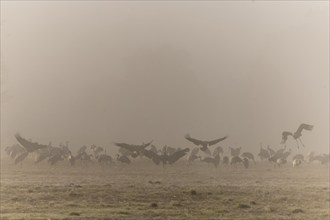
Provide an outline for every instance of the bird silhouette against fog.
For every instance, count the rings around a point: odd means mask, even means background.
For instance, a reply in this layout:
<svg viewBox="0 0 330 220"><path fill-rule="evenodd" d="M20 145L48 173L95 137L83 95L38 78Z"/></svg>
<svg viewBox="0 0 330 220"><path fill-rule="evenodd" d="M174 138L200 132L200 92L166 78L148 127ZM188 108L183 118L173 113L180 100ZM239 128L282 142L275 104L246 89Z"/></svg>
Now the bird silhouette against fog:
<svg viewBox="0 0 330 220"><path fill-rule="evenodd" d="M300 142L301 143L303 147L305 147L301 139L300 138L302 135L302 131L304 130L311 131L313 129L313 125L303 124L301 124L298 128L296 132L293 133L288 131L284 131L282 134L282 139L281 144L285 144L288 138L288 136L292 136L295 140L297 144L298 150L299 148L299 143Z"/></svg>
<svg viewBox="0 0 330 220"><path fill-rule="evenodd" d="M187 140L191 142L197 146L203 146L200 149L204 152L210 155L211 155L211 153L208 147L209 146L215 145L216 144L220 142L221 141L225 140L228 136L210 141L204 141L193 138L188 134L185 137Z"/></svg>
<svg viewBox="0 0 330 220"><path fill-rule="evenodd" d="M46 148L47 146L48 145L43 145L36 143L31 142L27 140L20 136L21 135L17 133L16 135L15 133L15 137L20 144L25 148L25 151L21 153L21 154L17 156L15 160L15 164L16 164L23 161L29 154L30 153L31 153L38 150L39 149Z"/></svg>
<svg viewBox="0 0 330 220"><path fill-rule="evenodd" d="M189 148L184 148L186 149L178 149L174 152L170 154L165 151L160 154L158 154L150 150L143 149L142 151L143 155L150 159L156 164L159 165L161 161L164 167L167 163L168 164L172 165L173 164L181 158L185 156L189 151Z"/></svg>
<svg viewBox="0 0 330 220"><path fill-rule="evenodd" d="M124 143L115 143L116 146L123 148L131 152L132 154L130 155L134 158L141 154L141 151L147 147L153 142L151 141L148 143L144 144L144 143L140 145L135 145Z"/></svg>
<svg viewBox="0 0 330 220"><path fill-rule="evenodd" d="M39 144L37 143L33 143L27 140L20 136L20 134L16 134L15 137L20 144L26 149L26 151L30 153L35 151L39 149L49 147L46 145Z"/></svg>

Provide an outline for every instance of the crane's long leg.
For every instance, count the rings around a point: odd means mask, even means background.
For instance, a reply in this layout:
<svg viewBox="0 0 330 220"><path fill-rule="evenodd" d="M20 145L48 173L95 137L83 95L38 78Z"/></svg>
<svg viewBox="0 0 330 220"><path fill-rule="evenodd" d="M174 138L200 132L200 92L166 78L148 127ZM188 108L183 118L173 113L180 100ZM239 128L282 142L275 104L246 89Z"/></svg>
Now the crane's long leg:
<svg viewBox="0 0 330 220"><path fill-rule="evenodd" d="M298 138L303 147L305 147L305 146L300 138Z"/></svg>
<svg viewBox="0 0 330 220"><path fill-rule="evenodd" d="M297 139L295 139L296 141L297 147L299 150L299 141L298 143Z"/></svg>

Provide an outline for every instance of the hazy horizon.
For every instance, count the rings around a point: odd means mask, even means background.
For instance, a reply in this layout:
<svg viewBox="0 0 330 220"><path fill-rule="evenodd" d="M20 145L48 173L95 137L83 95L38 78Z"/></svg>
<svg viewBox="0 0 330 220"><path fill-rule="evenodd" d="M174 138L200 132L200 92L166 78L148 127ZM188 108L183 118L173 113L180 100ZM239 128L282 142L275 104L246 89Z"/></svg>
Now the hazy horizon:
<svg viewBox="0 0 330 220"><path fill-rule="evenodd" d="M113 142L141 143L152 140L156 146L188 147L193 145L183 138L185 134L201 139L210 140L229 135L220 145L225 146L242 147L244 151L258 151L260 141L265 145L279 146L282 131L295 131L301 123L314 124L313 131L303 133L302 139L306 146L301 152L329 152L329 1L291 2L246 1L240 2L213 1L209 2L195 1L162 2L108 1L31 2L1 1L1 149L16 142L14 136L17 132L28 139L46 144L50 141L55 145L69 141L72 148L77 149L83 145L95 144L114 149ZM287 145L295 150L295 143L291 138Z"/></svg>

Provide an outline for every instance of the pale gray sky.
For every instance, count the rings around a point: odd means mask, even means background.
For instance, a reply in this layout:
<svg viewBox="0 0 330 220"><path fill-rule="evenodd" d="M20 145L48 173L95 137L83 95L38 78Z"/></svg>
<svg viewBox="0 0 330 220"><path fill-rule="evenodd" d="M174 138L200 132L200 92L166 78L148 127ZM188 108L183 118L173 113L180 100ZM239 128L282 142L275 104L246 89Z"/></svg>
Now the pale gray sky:
<svg viewBox="0 0 330 220"><path fill-rule="evenodd" d="M183 138L186 132L199 139L214 139L229 134L229 139L223 142L222 146L242 146L244 150L258 151L260 142L275 146L280 144L282 130L294 131L301 122L315 125L313 132L304 132L302 139L306 145L305 151L326 152L329 148L329 1L323 1L262 1L246 1L236 2L214 1L146 2L130 1L78 1L62 2L58 1L35 2L1 1L1 146L15 143L14 135L17 131L23 136L42 143L51 141L55 144L69 140L72 147L94 144L110 147L112 142L140 143L144 141L154 140L154 144L178 147L192 146ZM288 145L295 147L294 141L289 141Z"/></svg>

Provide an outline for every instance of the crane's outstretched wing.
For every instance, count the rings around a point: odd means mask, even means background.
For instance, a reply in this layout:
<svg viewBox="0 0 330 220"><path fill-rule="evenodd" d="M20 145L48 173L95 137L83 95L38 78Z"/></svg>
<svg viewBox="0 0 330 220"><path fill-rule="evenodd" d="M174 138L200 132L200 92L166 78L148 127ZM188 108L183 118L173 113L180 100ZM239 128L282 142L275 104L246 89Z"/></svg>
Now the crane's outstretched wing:
<svg viewBox="0 0 330 220"><path fill-rule="evenodd" d="M157 155L158 156L156 153L151 150L147 150L145 149L141 151L142 154L148 158L151 159Z"/></svg>
<svg viewBox="0 0 330 220"><path fill-rule="evenodd" d="M116 146L126 149L130 151L135 151L136 149L134 145L132 145L124 143L115 143Z"/></svg>
<svg viewBox="0 0 330 220"><path fill-rule="evenodd" d="M36 164L44 160L50 156L50 152L49 151L45 151L43 152L39 152L39 153L35 161Z"/></svg>
<svg viewBox="0 0 330 220"><path fill-rule="evenodd" d="M32 152L39 149L49 147L46 145L39 144L37 143L33 143L27 140L20 136L20 134L16 134L15 137L20 144L28 151L26 152Z"/></svg>
<svg viewBox="0 0 330 220"><path fill-rule="evenodd" d="M228 138L228 136L225 136L225 137L210 141L208 143L209 146L219 143L219 142L224 140Z"/></svg>
<svg viewBox="0 0 330 220"><path fill-rule="evenodd" d="M152 142L152 141L150 142L145 144L139 145L133 145L125 143L115 143L116 146L121 147L133 152L139 152L143 149L149 146Z"/></svg>
<svg viewBox="0 0 330 220"><path fill-rule="evenodd" d="M186 139L194 144L198 146L201 145L203 145L203 141L197 139L191 138L189 134L188 133L185 137L185 139Z"/></svg>
<svg viewBox="0 0 330 220"><path fill-rule="evenodd" d="M314 126L312 125L305 124L301 124L298 128L296 132L294 133L301 135L301 133L304 129L305 130L311 131L312 130Z"/></svg>
<svg viewBox="0 0 330 220"><path fill-rule="evenodd" d="M184 156L189 152L189 148L184 148L186 149L179 150L175 152L169 156L168 156L167 160L169 164L173 164L174 163Z"/></svg>
<svg viewBox="0 0 330 220"><path fill-rule="evenodd" d="M281 144L284 144L286 142L289 135L292 136L293 136L292 132L291 132L286 131L282 132L282 139Z"/></svg>
<svg viewBox="0 0 330 220"><path fill-rule="evenodd" d="M159 164L161 161L161 156L157 154L151 150L149 150L143 149L141 152L143 155L150 159L157 165L159 165Z"/></svg>
<svg viewBox="0 0 330 220"><path fill-rule="evenodd" d="M132 152L137 152L141 150L141 146L128 144L126 143L115 143L116 146L123 148Z"/></svg>
<svg viewBox="0 0 330 220"><path fill-rule="evenodd" d="M144 148L148 147L153 141L151 141L145 144L142 144L141 147Z"/></svg>

